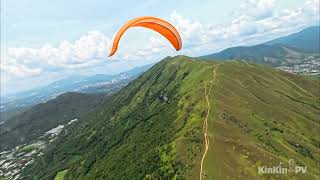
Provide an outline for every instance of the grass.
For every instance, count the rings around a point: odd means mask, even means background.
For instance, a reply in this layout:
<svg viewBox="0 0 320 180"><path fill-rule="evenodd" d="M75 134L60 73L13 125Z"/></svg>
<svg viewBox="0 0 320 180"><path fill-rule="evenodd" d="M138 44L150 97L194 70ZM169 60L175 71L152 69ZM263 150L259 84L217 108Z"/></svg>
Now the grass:
<svg viewBox="0 0 320 180"><path fill-rule="evenodd" d="M22 152L24 152L28 153L34 150L36 147L34 144L30 144L30 145L25 146L19 150Z"/></svg>
<svg viewBox="0 0 320 180"><path fill-rule="evenodd" d="M213 119L210 131L214 136L214 143L211 143L209 156L207 160L206 167L209 177L216 179L222 179L227 173L229 178L250 179L260 179L257 173L256 161L264 164L277 165L281 162L287 163L290 158L310 168L307 175L296 175L297 178L315 179L318 175L317 165L319 162L319 149L311 143L312 137L319 139L319 109L320 106L318 98L320 93L315 90L319 88L318 82L302 76L293 75L264 66L252 64L245 62L237 61L223 64L219 69L218 73L219 85L215 87L211 104L216 104L215 114L211 118ZM296 147L291 144L300 144L300 147ZM290 179L290 176L283 176L284 179ZM290 138L294 143L287 143ZM265 178L270 178L273 176L265 176ZM234 170L238 170L237 174Z"/></svg>
<svg viewBox="0 0 320 180"><path fill-rule="evenodd" d="M65 179L199 179L200 162L204 147L202 127L206 114L207 105L203 85L212 79L214 69L218 67L216 79L209 97L211 109L208 121L208 132L210 143L209 149L204 162L204 170L208 179L261 179L280 178L272 175L259 175L257 169L259 165L277 165L281 162L287 163L289 159L294 159L297 163L308 167L308 173L304 175L299 174L293 177L308 179L315 179L320 176L317 167L320 161L320 155L318 145L320 141L319 130L319 113L320 101L316 98L320 96L319 87L319 81L308 77L289 74L266 66L239 61L224 62L220 64L216 62L197 60L184 56L180 56L173 58L167 58L157 64L121 90L101 105L101 109L85 117L86 121L79 122L78 126L70 127L67 134L58 138L45 154L38 159L30 166L24 169L23 175L31 175L36 179L52 179L57 173L64 169L70 169ZM158 97L161 92L167 92L169 102L162 102ZM281 176L282 179L290 179L293 175Z"/></svg>
<svg viewBox="0 0 320 180"><path fill-rule="evenodd" d="M54 179L55 180L64 180L64 178L66 175L68 171L68 169L58 172Z"/></svg>

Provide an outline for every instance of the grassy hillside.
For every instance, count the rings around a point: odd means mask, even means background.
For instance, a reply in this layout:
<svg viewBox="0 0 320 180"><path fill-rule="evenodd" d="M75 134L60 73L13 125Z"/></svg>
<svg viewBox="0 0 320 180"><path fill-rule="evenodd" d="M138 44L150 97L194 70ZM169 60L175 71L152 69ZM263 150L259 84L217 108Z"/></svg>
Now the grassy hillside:
<svg viewBox="0 0 320 180"><path fill-rule="evenodd" d="M276 176L267 176L277 179L281 178L314 179L320 175L318 169L320 160L319 151L320 110L319 93L319 81L315 81L303 76L298 76L275 70L269 67L244 63L246 62L231 62L222 64L217 71L217 79L212 95L211 104L214 104L214 113L211 117L211 124L209 121L209 136L212 142L209 148L208 157L205 161L205 169L209 177L214 177L214 179L222 179L226 176L232 179L261 179L261 177L256 177L258 166L277 166L281 161L284 166L288 166L289 159L294 159L296 164L308 166L308 172L305 176L290 174L287 176L280 175Z"/></svg>
<svg viewBox="0 0 320 180"><path fill-rule="evenodd" d="M58 126L58 125L66 123L73 119L78 118L86 114L87 114L99 104L104 95L100 95L77 93L65 93L50 101L36 105L31 108L8 119L5 123L0 125L0 151L6 150L14 147L21 144L27 143L40 136L47 131Z"/></svg>
<svg viewBox="0 0 320 180"><path fill-rule="evenodd" d="M319 99L319 81L307 77L289 74L266 66L253 64L241 61L218 62L212 61L202 61L183 56L164 59L113 96L102 105L103 109L86 117L87 121L83 121L69 129L67 134L63 134L54 142L50 148L23 172L25 179L49 179L60 178L62 173L64 179L200 179L200 174L207 179L253 179L270 178L270 175L258 175L258 166L277 166L280 162L287 163L289 159L294 159L296 164L308 166L308 174L291 174L272 177L287 179L297 178L316 179L319 175L318 167L320 160L319 150L320 136L318 132L320 128L319 121L320 104ZM166 94L167 99L163 98L162 94Z"/></svg>

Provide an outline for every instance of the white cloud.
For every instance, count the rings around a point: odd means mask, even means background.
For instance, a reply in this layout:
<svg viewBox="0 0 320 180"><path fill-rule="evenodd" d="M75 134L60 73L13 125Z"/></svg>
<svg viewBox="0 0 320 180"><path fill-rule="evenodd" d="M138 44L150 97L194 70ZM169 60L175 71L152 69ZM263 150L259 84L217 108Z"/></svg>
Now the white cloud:
<svg viewBox="0 0 320 180"><path fill-rule="evenodd" d="M229 23L223 25L205 24L187 19L175 11L170 16L170 20L177 28L181 34L183 41L184 50L189 49L191 50L200 48L200 53L212 53L217 50L221 50L230 46L234 46L244 44L251 44L266 41L272 38L291 33L302 29L311 25L315 25L320 21L319 16L319 0L307 0L300 8L294 9L286 9L279 11L275 11L275 0L249 0L242 4L237 11L233 13L234 19ZM199 55L195 51L190 55Z"/></svg>
<svg viewBox="0 0 320 180"><path fill-rule="evenodd" d="M300 8L294 9L285 9L280 11L276 11L276 0L246 0L237 10L232 13L233 19L231 22L223 25L205 24L187 18L175 11L170 14L168 20L176 27L180 34L183 41L183 47L180 53L193 56L208 54L231 46L244 45L248 45L262 42L283 35L297 31L303 28L314 24L319 21L319 0L307 0ZM125 60L140 59L145 59L149 60L176 54L165 38L155 33L150 39L146 46L137 50L132 53L128 53L116 55L118 57Z"/></svg>
<svg viewBox="0 0 320 180"><path fill-rule="evenodd" d="M263 42L272 38L288 34L319 22L319 0L307 0L300 8L276 10L276 0L247 0L235 11L231 15L234 19L228 23L222 25L206 24L189 19L175 11L170 14L168 20L179 30L183 43L182 50L178 53L195 56L213 53L231 46L246 45ZM96 67L101 68L106 66L106 61L109 47L111 46L111 38L98 31L91 31L74 42L63 41L56 47L46 44L39 48L8 48L7 57L2 58L1 70L10 76L17 77L37 76L52 71L65 71L72 70L76 72L84 71L88 71L89 67ZM117 67L135 63L141 65L159 60L166 56L177 54L165 38L155 33L149 40L145 47L139 48L131 52L118 52L113 59L120 59L124 61L112 61L112 66L109 61L110 67Z"/></svg>
<svg viewBox="0 0 320 180"><path fill-rule="evenodd" d="M247 0L246 2L242 4L238 10L233 13L237 16L240 14L242 16L247 16L256 20L259 20L267 18L273 15L274 13L273 8L274 10L275 4L275 0Z"/></svg>
<svg viewBox="0 0 320 180"><path fill-rule="evenodd" d="M57 46L55 47L49 44L46 44L39 48L9 48L5 55L1 54L1 92L10 92L28 88L36 87L61 78L65 76L82 73L87 74L94 72L97 67L104 67L108 64L106 60L109 46L110 46L110 38L106 37L103 33L96 31L91 31L74 42L63 41ZM110 68L115 65L109 63Z"/></svg>
<svg viewBox="0 0 320 180"><path fill-rule="evenodd" d="M288 33L316 22L319 18L319 0L307 0L300 8L291 10L285 9L279 12L275 12L275 0L246 0L233 14L234 18L230 23L222 25L205 24L189 19L174 11L169 15L169 21L177 28L181 35L183 42L183 48L182 53L192 53L188 55L197 55L197 52L191 52L196 50L202 53L211 50L211 52L231 46L246 43L251 39L267 39L277 35ZM82 68L99 65L102 61L101 59L107 59L108 49L111 44L111 38L98 31L91 31L84 36L72 43L67 41L63 41L56 47L47 44L40 48L9 48L8 53L9 59L13 59L27 67L32 67L36 64L36 66L67 69L78 68ZM154 59L162 56L174 54L174 51L165 38L157 34L150 38L149 42L145 47L139 48L131 53L120 52L115 55L115 58L127 60L150 59Z"/></svg>
<svg viewBox="0 0 320 180"><path fill-rule="evenodd" d="M46 44L39 48L8 48L8 57L5 59L12 59L19 63L32 67L36 64L39 66L53 68L80 68L92 66L98 64L101 60L107 58L107 50L110 44L110 38L107 37L102 33L98 31L90 31L89 33L72 43L67 41L63 41L56 47L51 46L50 44Z"/></svg>
<svg viewBox="0 0 320 180"><path fill-rule="evenodd" d="M42 69L40 68L30 68L21 64L19 64L15 62L10 62L8 63L1 63L0 65L1 73L7 74L11 76L20 77L18 78L23 78L40 75L42 73Z"/></svg>

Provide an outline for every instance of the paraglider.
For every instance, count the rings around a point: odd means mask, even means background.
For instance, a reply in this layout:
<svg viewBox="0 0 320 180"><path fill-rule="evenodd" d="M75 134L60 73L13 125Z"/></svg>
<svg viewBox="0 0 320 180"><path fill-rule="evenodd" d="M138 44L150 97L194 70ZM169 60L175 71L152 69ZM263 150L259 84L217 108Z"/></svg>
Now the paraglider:
<svg viewBox="0 0 320 180"><path fill-rule="evenodd" d="M109 55L109 57L115 54L116 50L117 52L119 42L122 36L129 28L139 26L139 27L143 27L151 29L159 33L167 39L172 44L174 48L178 51L181 49L182 45L181 37L175 27L166 21L155 17L147 16L142 16L144 17L139 17L131 20L124 24L121 28L117 33L114 39L111 51Z"/></svg>

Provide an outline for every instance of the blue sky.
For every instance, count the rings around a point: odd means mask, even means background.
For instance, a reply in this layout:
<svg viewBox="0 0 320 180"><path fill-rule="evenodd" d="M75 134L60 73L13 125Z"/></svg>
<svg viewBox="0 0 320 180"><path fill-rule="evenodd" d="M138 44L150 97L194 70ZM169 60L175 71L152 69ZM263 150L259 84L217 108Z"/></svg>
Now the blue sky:
<svg viewBox="0 0 320 180"><path fill-rule="evenodd" d="M185 54L195 56L213 53L231 46L256 44L280 36L295 32L309 26L316 25L319 20L319 0L233 0L219 1L205 0L199 1L183 0L158 0L138 1L78 0L1 0L1 89L3 94L16 91L26 90L37 86L41 86L70 75L113 74L139 66L156 62L169 55ZM133 18L144 15L160 17L167 20L176 26L182 37L183 47L182 52L176 52L165 39L156 33L142 28L135 28L128 31L121 41L119 50L113 59L106 58L113 36L123 23Z"/></svg>

